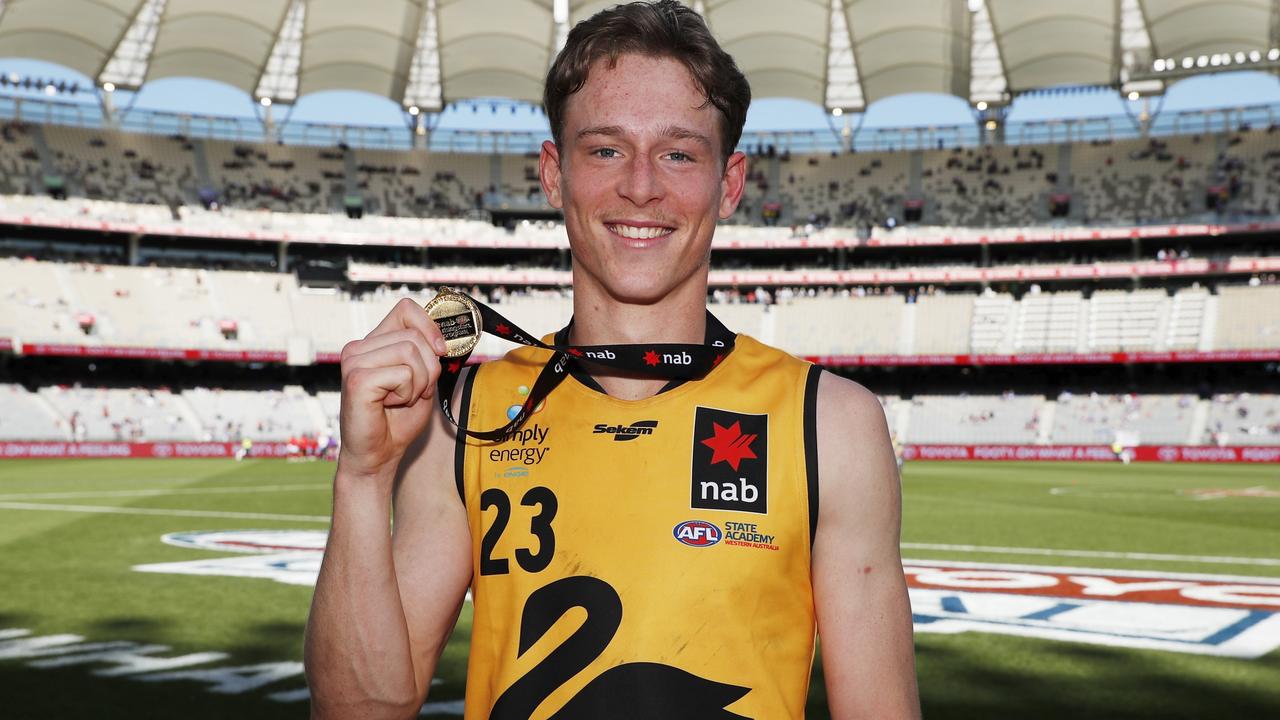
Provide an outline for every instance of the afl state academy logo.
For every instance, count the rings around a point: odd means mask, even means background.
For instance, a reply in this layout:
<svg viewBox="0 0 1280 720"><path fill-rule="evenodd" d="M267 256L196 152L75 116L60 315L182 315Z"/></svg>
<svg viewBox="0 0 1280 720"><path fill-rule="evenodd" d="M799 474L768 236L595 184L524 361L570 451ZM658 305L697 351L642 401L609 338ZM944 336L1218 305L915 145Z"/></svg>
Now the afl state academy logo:
<svg viewBox="0 0 1280 720"><path fill-rule="evenodd" d="M673 531L675 539L686 545L694 547L708 547L719 543L722 537L722 533L718 526L709 522L698 520L689 520L676 525Z"/></svg>
<svg viewBox="0 0 1280 720"><path fill-rule="evenodd" d="M767 514L767 472L768 414L747 414L698 406L696 410L693 434L691 480L691 508L722 510Z"/></svg>

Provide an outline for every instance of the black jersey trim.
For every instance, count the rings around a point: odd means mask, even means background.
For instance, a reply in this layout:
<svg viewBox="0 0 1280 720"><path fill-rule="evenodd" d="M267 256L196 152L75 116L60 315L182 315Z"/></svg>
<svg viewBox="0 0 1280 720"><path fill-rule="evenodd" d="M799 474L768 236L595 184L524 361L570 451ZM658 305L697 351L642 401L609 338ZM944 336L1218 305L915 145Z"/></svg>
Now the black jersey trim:
<svg viewBox="0 0 1280 720"><path fill-rule="evenodd" d="M464 477L467 440L468 435L460 430L456 430L454 463L455 481L458 493L464 507L466 506ZM471 368L463 382L459 404L459 417L469 419L469 410L472 389L479 367L475 366Z"/></svg>
<svg viewBox="0 0 1280 720"><path fill-rule="evenodd" d="M817 406L818 384L822 369L816 365L809 367L805 385L803 409L803 437L807 482L810 540L812 546L816 538L819 508L819 474L817 444Z"/></svg>

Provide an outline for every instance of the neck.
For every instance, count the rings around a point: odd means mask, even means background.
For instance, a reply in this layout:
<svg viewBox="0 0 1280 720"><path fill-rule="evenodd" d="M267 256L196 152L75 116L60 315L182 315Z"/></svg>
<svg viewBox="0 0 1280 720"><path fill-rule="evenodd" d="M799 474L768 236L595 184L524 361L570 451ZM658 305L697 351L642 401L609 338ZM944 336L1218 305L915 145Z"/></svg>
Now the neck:
<svg viewBox="0 0 1280 720"><path fill-rule="evenodd" d="M653 303L631 303L617 299L589 283L575 283L573 326L570 333L570 344L579 345L663 343L683 343L700 344L704 342L706 329L706 283L704 275L700 282L688 283ZM628 374L612 369L586 364L590 372L610 396L628 400L642 399L656 394L668 383L666 379Z"/></svg>

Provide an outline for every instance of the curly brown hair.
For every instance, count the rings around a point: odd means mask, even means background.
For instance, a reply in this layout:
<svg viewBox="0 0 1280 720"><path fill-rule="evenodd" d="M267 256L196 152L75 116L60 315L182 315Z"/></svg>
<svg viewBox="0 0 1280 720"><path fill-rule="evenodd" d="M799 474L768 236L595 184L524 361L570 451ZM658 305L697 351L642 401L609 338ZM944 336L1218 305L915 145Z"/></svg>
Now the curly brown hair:
<svg viewBox="0 0 1280 720"><path fill-rule="evenodd" d="M598 60L607 58L612 69L620 55L631 53L676 59L687 68L708 103L720 110L722 163L727 161L739 142L751 98L750 86L734 60L717 42L698 13L674 0L660 0L656 2L630 2L604 10L577 24L568 35L566 43L549 70L544 87L543 103L556 145L561 146L565 107L569 97L586 84L591 66Z"/></svg>

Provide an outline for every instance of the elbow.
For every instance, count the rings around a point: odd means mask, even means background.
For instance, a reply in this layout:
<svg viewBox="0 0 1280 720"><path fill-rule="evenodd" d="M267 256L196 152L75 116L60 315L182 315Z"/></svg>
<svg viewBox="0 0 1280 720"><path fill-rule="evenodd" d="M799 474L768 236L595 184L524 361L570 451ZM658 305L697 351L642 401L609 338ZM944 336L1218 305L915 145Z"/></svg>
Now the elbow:
<svg viewBox="0 0 1280 720"><path fill-rule="evenodd" d="M364 696L355 694L341 694L330 696L312 690L309 717L313 720L346 720L352 718L360 718L364 720L405 720L418 717L422 704L414 698L399 697L401 698Z"/></svg>
<svg viewBox="0 0 1280 720"><path fill-rule="evenodd" d="M305 662L305 674L310 694L310 719L315 720L346 720L352 718L367 720L400 720L417 717L423 702L412 682L407 685L373 681L371 677L357 673L337 672L332 668L321 668L310 662Z"/></svg>

